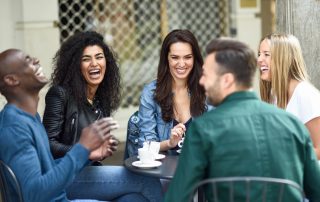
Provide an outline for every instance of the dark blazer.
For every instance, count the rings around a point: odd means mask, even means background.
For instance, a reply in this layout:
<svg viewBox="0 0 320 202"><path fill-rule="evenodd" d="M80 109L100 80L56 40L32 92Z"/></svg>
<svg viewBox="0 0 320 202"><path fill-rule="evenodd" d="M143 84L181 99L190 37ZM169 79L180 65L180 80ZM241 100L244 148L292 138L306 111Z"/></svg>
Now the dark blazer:
<svg viewBox="0 0 320 202"><path fill-rule="evenodd" d="M94 100L92 105L88 102L81 106L79 106L75 100L63 87L59 86L54 86L49 89L46 95L45 100L46 104L44 113L43 118L43 123L48 135L49 139L50 147L52 154L54 158L59 158L65 155L71 148L79 139L83 128L89 125L96 120L101 118L107 116L103 111L99 104L98 98Z"/></svg>

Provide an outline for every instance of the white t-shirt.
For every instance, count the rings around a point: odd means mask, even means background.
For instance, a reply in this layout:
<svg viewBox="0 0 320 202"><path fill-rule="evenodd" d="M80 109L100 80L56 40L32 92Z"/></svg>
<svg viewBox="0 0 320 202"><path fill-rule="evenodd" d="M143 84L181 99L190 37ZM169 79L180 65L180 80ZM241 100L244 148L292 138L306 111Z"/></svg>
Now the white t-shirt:
<svg viewBox="0 0 320 202"><path fill-rule="evenodd" d="M320 91L308 82L304 81L298 84L294 90L292 97L290 99L286 108L286 111L291 113L295 115L300 120L305 124L306 123L314 118L319 117L320 117Z"/></svg>

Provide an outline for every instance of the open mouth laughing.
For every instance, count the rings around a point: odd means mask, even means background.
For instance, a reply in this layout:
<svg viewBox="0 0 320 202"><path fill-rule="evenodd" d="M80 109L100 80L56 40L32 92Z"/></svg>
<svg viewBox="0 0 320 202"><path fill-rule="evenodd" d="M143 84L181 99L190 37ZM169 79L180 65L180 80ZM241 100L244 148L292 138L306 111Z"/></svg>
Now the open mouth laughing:
<svg viewBox="0 0 320 202"><path fill-rule="evenodd" d="M187 72L187 68L176 68L176 72L179 74L185 74Z"/></svg>
<svg viewBox="0 0 320 202"><path fill-rule="evenodd" d="M92 69L90 70L89 71L89 77L93 79L95 79L99 78L101 74L101 70L99 69Z"/></svg>
<svg viewBox="0 0 320 202"><path fill-rule="evenodd" d="M266 66L262 66L261 68L260 66L260 71L263 73L268 71L270 69Z"/></svg>

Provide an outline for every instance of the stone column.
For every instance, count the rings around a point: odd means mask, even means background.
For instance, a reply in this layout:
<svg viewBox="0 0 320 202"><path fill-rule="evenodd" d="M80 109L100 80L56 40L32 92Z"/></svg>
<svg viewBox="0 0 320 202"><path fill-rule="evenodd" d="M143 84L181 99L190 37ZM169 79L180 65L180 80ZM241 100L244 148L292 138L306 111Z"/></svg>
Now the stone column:
<svg viewBox="0 0 320 202"><path fill-rule="evenodd" d="M299 40L301 44L304 57L311 82L320 90L320 42L320 0L276 0L276 29L278 32L289 33L295 35Z"/></svg>

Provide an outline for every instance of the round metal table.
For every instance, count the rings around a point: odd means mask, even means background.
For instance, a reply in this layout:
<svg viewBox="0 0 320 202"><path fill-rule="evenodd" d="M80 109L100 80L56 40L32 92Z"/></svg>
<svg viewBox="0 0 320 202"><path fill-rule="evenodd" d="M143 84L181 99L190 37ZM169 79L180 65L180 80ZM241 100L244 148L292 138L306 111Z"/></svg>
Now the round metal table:
<svg viewBox="0 0 320 202"><path fill-rule="evenodd" d="M135 173L147 176L156 177L162 179L172 179L174 175L178 161L178 154L175 152L165 152L164 155L166 155L164 159L158 160L156 160L161 162L163 163L159 167L144 169L139 168L132 165L132 162L140 160L135 156L127 158L124 162L124 166L129 170Z"/></svg>

